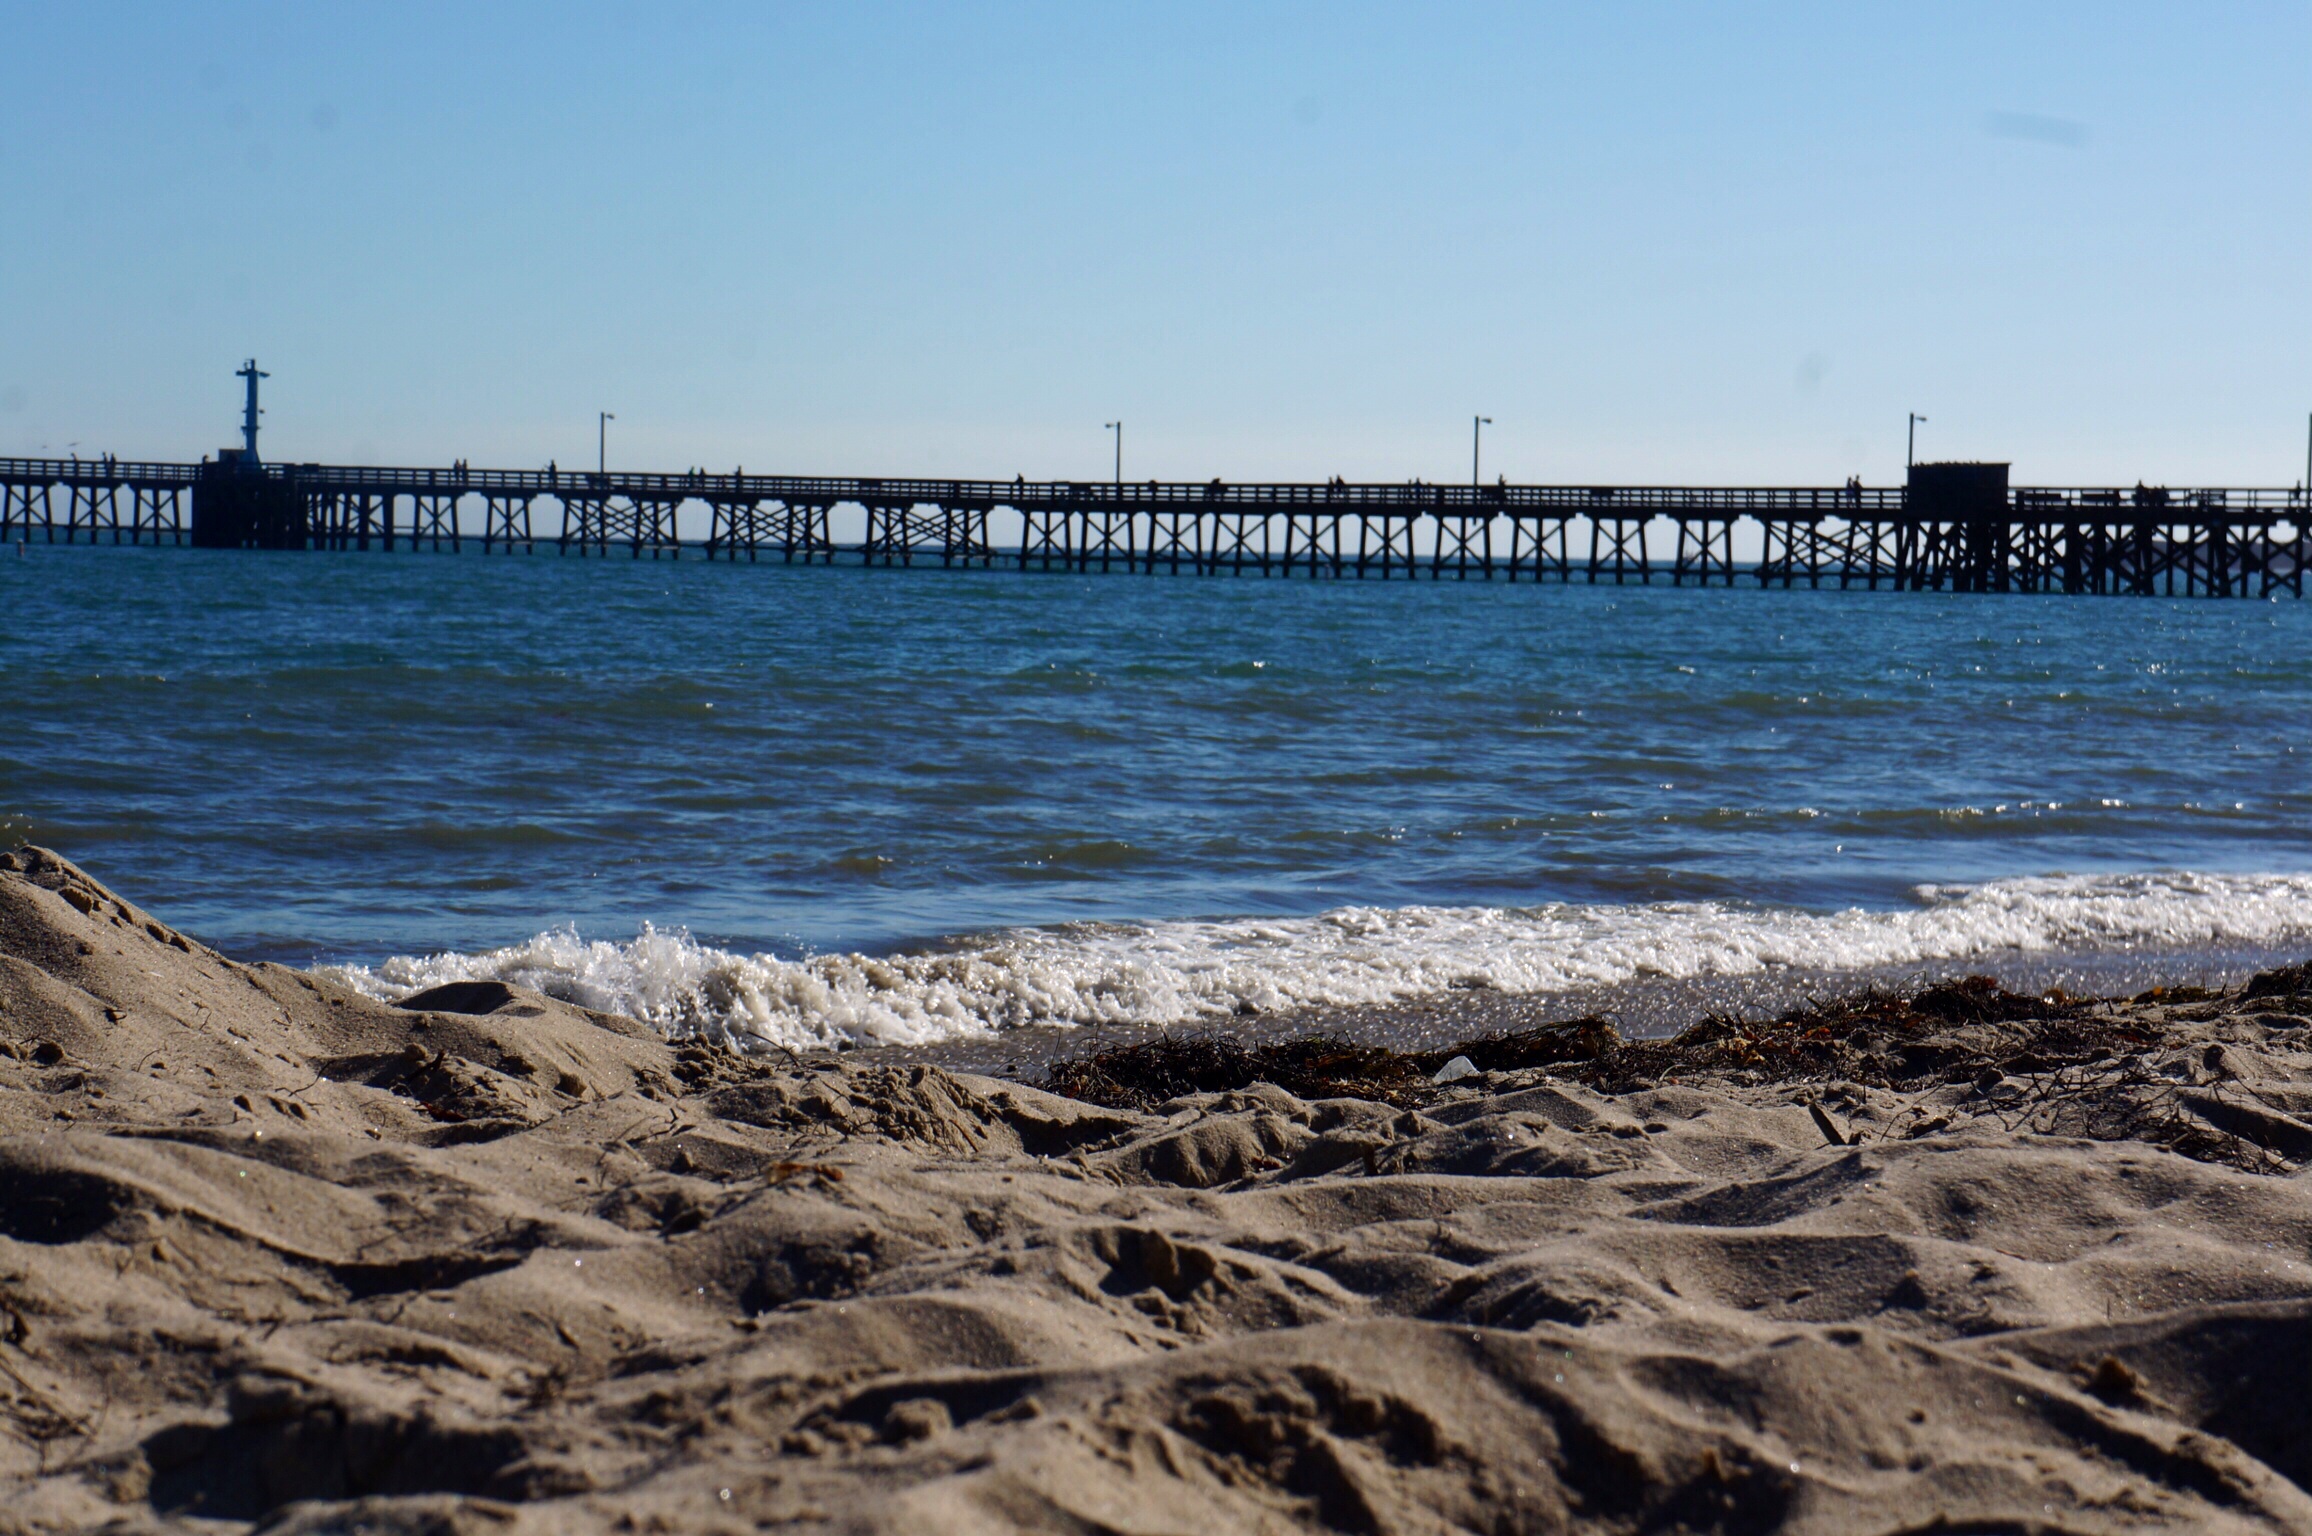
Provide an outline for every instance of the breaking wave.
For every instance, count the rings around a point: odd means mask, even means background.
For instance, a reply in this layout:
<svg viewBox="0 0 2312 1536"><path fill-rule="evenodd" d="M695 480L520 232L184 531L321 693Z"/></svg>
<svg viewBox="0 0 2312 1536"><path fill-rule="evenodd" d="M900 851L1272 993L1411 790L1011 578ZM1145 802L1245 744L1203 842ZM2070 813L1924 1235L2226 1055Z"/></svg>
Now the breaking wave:
<svg viewBox="0 0 2312 1536"><path fill-rule="evenodd" d="M1346 907L1308 918L1066 926L983 935L934 952L892 955L826 954L799 960L732 953L649 927L628 943L588 940L564 929L491 953L398 957L377 966L325 967L335 977L388 1002L449 980L493 978L648 1022L673 1038L709 1037L746 1050L924 1043L1027 1024L1184 1023L1258 1009L1395 1002L1472 986L1527 995L1652 977L1742 976L1778 968L1850 970L2020 953L2274 946L2312 935L2312 875L2157 874L2013 879L1971 886L1921 886L1907 909L1822 912L1707 902L1527 907Z"/></svg>

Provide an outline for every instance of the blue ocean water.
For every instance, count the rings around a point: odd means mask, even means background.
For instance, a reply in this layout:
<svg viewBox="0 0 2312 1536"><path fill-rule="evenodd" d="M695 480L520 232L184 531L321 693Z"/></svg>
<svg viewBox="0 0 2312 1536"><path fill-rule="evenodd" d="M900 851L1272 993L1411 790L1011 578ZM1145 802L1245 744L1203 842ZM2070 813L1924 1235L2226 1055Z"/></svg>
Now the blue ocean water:
<svg viewBox="0 0 2312 1536"><path fill-rule="evenodd" d="M235 955L345 966L380 989L492 966L678 1023L831 1039L921 1038L1035 1017L1171 1018L1245 998L1353 1001L1463 984L1538 991L1573 980L2044 946L2286 942L2312 925L2312 604L2241 602L809 568L523 556L241 553L34 546L0 565L0 834L55 845L140 902Z"/></svg>

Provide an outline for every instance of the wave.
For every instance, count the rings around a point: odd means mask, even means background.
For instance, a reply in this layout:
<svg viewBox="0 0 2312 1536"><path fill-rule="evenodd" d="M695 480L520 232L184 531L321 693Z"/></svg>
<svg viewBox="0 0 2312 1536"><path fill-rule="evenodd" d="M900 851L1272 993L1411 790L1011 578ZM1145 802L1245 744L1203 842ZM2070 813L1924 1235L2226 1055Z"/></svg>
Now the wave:
<svg viewBox="0 0 2312 1536"><path fill-rule="evenodd" d="M323 972L388 1002L449 980L497 978L592 1008L635 1016L674 1038L708 1037L744 1050L925 1043L1028 1024L1187 1023L1254 1010L1396 1002L1472 987L1530 995L1653 977L1745 976L1780 968L1856 970L2014 953L2275 946L2312 936L2312 876L2169 873L2013 879L1969 886L1920 886L1906 909L1821 912L1714 902L1527 907L1346 907L1308 918L1067 926L983 935L939 952L885 956L829 954L798 960L732 953L649 927L629 943L586 940L566 929L492 952L393 958L377 966L324 966Z"/></svg>

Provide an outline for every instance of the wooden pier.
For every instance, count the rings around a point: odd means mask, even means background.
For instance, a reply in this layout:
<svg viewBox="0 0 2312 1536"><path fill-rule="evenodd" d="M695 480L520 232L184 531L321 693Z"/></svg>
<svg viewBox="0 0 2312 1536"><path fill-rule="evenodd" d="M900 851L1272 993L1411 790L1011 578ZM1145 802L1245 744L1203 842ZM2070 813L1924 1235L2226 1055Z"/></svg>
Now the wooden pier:
<svg viewBox="0 0 2312 1536"><path fill-rule="evenodd" d="M2008 488L2005 465L1918 465L1904 487L1775 488L1301 483L997 481L370 467L260 463L233 454L196 464L0 458L0 540L53 543L178 544L228 548L517 552L742 560L1345 579L1426 579L2250 597L2303 596L2312 552L2312 510L2302 489ZM864 515L865 539L838 547L828 530L838 506ZM679 541L677 512L702 508L707 538ZM1760 557L1736 561L1736 530Z"/></svg>

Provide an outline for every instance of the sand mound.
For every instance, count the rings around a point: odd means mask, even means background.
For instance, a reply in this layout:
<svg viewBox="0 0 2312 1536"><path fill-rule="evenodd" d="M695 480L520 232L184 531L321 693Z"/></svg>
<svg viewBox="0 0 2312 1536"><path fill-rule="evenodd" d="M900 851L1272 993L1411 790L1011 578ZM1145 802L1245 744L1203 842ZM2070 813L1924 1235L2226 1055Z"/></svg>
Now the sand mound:
<svg viewBox="0 0 2312 1536"><path fill-rule="evenodd" d="M496 982L451 984L392 1008L290 971L237 965L145 915L52 854L25 848L0 866L0 1529L367 1531L1743 1531L2312 1530L2312 1186L2312 996L2284 975L2242 993L2100 1008L1978 996L1691 1039L1676 1058L1599 1040L1542 1042L1446 1086L1311 1047L1270 1064L1304 1089L1185 1076L1186 1092L1113 1108L934 1067L745 1060Z"/></svg>

